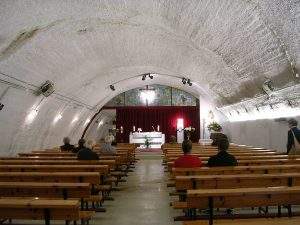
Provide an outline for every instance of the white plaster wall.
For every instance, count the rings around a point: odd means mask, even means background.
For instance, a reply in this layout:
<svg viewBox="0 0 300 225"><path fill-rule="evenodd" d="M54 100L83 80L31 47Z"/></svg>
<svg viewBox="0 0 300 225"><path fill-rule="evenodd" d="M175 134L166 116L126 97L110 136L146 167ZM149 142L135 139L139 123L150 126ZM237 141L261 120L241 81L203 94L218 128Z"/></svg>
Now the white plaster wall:
<svg viewBox="0 0 300 225"><path fill-rule="evenodd" d="M209 122L215 121L221 124L222 125L228 121L227 117L221 112L217 110L215 104L209 100L210 99L202 96L199 96L200 106L200 139L207 139L210 137L210 133L207 128L207 126L211 123ZM212 121L209 117L209 111L212 111L214 116L214 118Z"/></svg>
<svg viewBox="0 0 300 225"><path fill-rule="evenodd" d="M92 140L96 142L99 142L101 138L103 138L108 134L109 128L110 130L113 126L113 121L115 118L116 114L116 110L114 109L105 109L100 112L92 122L87 131L85 137L85 139L90 140Z"/></svg>
<svg viewBox="0 0 300 225"><path fill-rule="evenodd" d="M27 116L31 111L40 101L42 97L33 95L32 93L21 89L10 88L0 102L4 104L4 108L0 113L0 156L11 156L15 155L19 152L23 152L30 151L34 149L41 149L61 145L62 139L65 136L70 136L74 143L81 136L86 118L90 117L91 111L71 105L66 105L67 103L51 96L47 98L40 104L37 115L31 123L26 122ZM62 118L54 124L54 119L58 113L62 113ZM0 95L7 86L0 84ZM73 119L78 116L78 120L74 122Z"/></svg>
<svg viewBox="0 0 300 225"><path fill-rule="evenodd" d="M247 121L237 122L226 122L224 132L228 135L232 142L240 144L250 145L259 147L263 147L272 149L276 149L279 152L286 152L287 133L289 129L286 122L277 122L273 120L264 120ZM300 122L300 116L295 118Z"/></svg>

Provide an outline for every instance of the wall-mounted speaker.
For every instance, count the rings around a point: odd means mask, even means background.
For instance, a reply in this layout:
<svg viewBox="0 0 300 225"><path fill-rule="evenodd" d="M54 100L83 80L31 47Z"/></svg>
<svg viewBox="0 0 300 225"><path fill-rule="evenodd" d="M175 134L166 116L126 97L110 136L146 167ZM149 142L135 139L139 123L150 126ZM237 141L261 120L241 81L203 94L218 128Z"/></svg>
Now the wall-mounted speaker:
<svg viewBox="0 0 300 225"><path fill-rule="evenodd" d="M38 95L42 94L46 97L50 96L55 90L54 89L54 83L51 81L47 80L38 90L37 93Z"/></svg>

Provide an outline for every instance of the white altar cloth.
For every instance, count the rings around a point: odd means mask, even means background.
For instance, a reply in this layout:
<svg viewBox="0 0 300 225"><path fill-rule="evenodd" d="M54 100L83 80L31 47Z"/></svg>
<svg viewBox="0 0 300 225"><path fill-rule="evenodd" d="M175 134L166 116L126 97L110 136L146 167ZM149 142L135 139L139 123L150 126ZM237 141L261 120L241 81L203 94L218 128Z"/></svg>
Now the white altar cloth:
<svg viewBox="0 0 300 225"><path fill-rule="evenodd" d="M135 132L130 134L130 138L129 139L130 143L141 144L140 148L141 147L146 147L145 144L146 139L147 137L150 143L149 149L150 148L160 148L163 143L164 145L165 141L165 134L162 134L162 132Z"/></svg>

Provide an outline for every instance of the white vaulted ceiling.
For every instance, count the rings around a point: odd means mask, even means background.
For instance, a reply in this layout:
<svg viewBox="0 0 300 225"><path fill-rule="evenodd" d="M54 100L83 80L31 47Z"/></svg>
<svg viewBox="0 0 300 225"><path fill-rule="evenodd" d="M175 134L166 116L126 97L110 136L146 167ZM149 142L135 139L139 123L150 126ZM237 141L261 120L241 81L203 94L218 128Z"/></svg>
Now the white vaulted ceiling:
<svg viewBox="0 0 300 225"><path fill-rule="evenodd" d="M91 106L102 104L114 95L108 88L109 84L140 74L148 72L190 77L197 85L192 91L207 94L220 106L236 103L246 98L251 98L261 93L261 85L266 78L272 78L277 88L294 85L298 82L291 70L291 61L298 69L300 52L299 43L299 0L200 0L194 1L172 0L102 0L53 0L49 1L13 0L1 0L0 5L0 72L38 86L46 80L51 80L55 83L57 92L81 101ZM178 79L157 78L156 83L166 83L172 86L181 85ZM130 87L139 86L140 79L131 79ZM126 83L119 82L119 89L126 88Z"/></svg>
<svg viewBox="0 0 300 225"><path fill-rule="evenodd" d="M0 114L0 153L12 155L20 151L51 147L60 144L62 136L71 136L73 143L78 140L88 122L97 110L117 94L130 89L152 83L167 85L179 88L198 96L203 96L225 111L230 107L248 99L254 107L258 101L266 101L262 96L261 84L269 77L277 90L284 89L278 98L285 102L287 96L296 97L299 88L292 88L300 85L296 73L300 71L299 23L300 11L299 0L137 0L0 0L0 103L5 104ZM51 97L36 96L32 92L47 80L53 81L55 85L55 92ZM146 73L155 73L154 79L143 81L137 75ZM181 83L181 77L191 78L193 84L192 88ZM116 92L109 89L109 84L115 84ZM297 93L291 96L289 92Z"/></svg>

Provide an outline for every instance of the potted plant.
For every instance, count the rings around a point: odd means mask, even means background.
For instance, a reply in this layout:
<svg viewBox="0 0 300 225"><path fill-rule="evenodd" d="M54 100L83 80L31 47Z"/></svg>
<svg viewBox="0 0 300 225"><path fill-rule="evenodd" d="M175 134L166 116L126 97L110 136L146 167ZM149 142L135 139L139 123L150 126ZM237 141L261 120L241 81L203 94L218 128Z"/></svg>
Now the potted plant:
<svg viewBox="0 0 300 225"><path fill-rule="evenodd" d="M208 127L207 127L210 132L220 132L222 129L221 125L216 122L213 122L209 124Z"/></svg>

